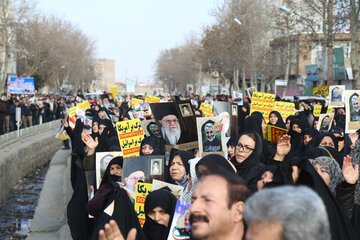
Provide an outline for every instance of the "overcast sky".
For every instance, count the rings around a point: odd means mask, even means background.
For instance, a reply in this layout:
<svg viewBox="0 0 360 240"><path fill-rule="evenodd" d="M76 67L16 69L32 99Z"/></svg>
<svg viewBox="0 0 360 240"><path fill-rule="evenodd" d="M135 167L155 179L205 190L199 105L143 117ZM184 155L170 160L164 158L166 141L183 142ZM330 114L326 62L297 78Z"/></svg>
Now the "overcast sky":
<svg viewBox="0 0 360 240"><path fill-rule="evenodd" d="M153 78L155 67L155 62L161 50L167 49L181 45L190 37L192 33L199 34L203 25L210 25L214 23L216 19L211 14L214 8L220 4L223 0L38 0L38 6L41 12L48 14L54 14L71 22L96 41L96 57L114 59L116 62L116 80L124 82L125 78L136 78L142 82L151 81Z"/></svg>

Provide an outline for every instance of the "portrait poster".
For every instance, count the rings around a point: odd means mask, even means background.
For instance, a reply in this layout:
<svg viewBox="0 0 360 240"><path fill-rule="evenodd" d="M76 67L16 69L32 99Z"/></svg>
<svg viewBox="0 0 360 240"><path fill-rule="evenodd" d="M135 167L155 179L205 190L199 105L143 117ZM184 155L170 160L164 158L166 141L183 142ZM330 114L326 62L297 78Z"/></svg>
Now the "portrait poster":
<svg viewBox="0 0 360 240"><path fill-rule="evenodd" d="M197 146L197 138L196 123L194 111L189 100L184 101L162 103L151 103L150 106L154 117L157 122L161 127L160 128L161 135L166 145L170 145L178 149L183 150L188 150L193 148ZM184 114L183 109L185 105L188 109L190 106L190 111Z"/></svg>
<svg viewBox="0 0 360 240"><path fill-rule="evenodd" d="M286 102L276 101L274 102L274 106L273 110L276 111L278 111L281 115L283 119L284 123L286 120L286 118L292 115L295 115L295 103Z"/></svg>
<svg viewBox="0 0 360 240"><path fill-rule="evenodd" d="M119 140L120 146L122 150L123 154L123 157L126 158L140 155L140 151L141 143L144 138L144 133L141 127L140 121L139 119L135 119L133 120L124 121L118 122L116 124L116 128Z"/></svg>
<svg viewBox="0 0 360 240"><path fill-rule="evenodd" d="M88 134L92 134L92 128L93 120L92 116L88 116L86 115L84 119L83 130L87 132Z"/></svg>
<svg viewBox="0 0 360 240"><path fill-rule="evenodd" d="M360 96L360 90L346 90L344 91L345 95L345 99L346 117L346 130L345 128L346 133L353 133L360 129Z"/></svg>
<svg viewBox="0 0 360 240"><path fill-rule="evenodd" d="M190 208L191 204L180 201L182 200L177 200L175 210L174 216L172 221L169 234L167 240L176 240L183 239L181 240L190 239L191 232L190 213Z"/></svg>
<svg viewBox="0 0 360 240"><path fill-rule="evenodd" d="M140 123L145 135L145 136L149 137L150 136L155 136L161 138L162 138L161 132L160 131L161 125L159 124L154 120L142 120Z"/></svg>
<svg viewBox="0 0 360 240"><path fill-rule="evenodd" d="M154 180L152 179L164 180L164 155L148 155L146 156L133 157L124 159L123 166L123 172L122 181L124 184L124 188L128 193L131 200L134 200L135 196L136 184L139 181L150 183ZM154 175L150 175L154 172L153 168L156 162L160 163L159 164L159 171Z"/></svg>
<svg viewBox="0 0 360 240"><path fill-rule="evenodd" d="M105 171L110 161L114 158L120 156L122 156L122 152L118 151L120 152L96 152L95 161L96 188L97 190L99 187Z"/></svg>
<svg viewBox="0 0 360 240"><path fill-rule="evenodd" d="M202 112L205 117L210 117L214 116L213 109L213 105L205 103L204 101L202 104L201 102L200 108L199 108Z"/></svg>
<svg viewBox="0 0 360 240"><path fill-rule="evenodd" d="M228 136L233 136L238 134L239 132L238 115L238 108L241 108L242 106L235 104L237 103L232 103L231 106L231 134Z"/></svg>
<svg viewBox="0 0 360 240"><path fill-rule="evenodd" d="M334 117L334 113L330 113L332 114L320 114L319 119L317 126L317 130L320 132L328 132L331 128Z"/></svg>
<svg viewBox="0 0 360 240"><path fill-rule="evenodd" d="M271 142L277 143L282 136L288 133L287 129L283 129L275 126L269 125L267 125L266 130L265 139Z"/></svg>
<svg viewBox="0 0 360 240"><path fill-rule="evenodd" d="M322 105L320 104L316 104L315 106L314 104L313 115L315 117L320 117L320 116L322 109Z"/></svg>
<svg viewBox="0 0 360 240"><path fill-rule="evenodd" d="M345 86L343 85L335 85L329 87L329 96L330 98L329 107L333 107L335 108L340 107L344 107L345 95L344 97Z"/></svg>
<svg viewBox="0 0 360 240"><path fill-rule="evenodd" d="M146 217L144 207L147 195L150 193L152 186L152 185L153 184L149 183L138 182L136 185L136 190L135 197L134 208L140 223L141 227L144 225Z"/></svg>
<svg viewBox="0 0 360 240"><path fill-rule="evenodd" d="M232 107L230 102L228 102L214 101L213 107L214 109L214 116L218 116L222 117L222 121L223 127L225 134L225 136L231 136L231 124L232 124L230 116L232 115Z"/></svg>
<svg viewBox="0 0 360 240"><path fill-rule="evenodd" d="M257 92L257 88L253 86L254 87L251 87L246 89L247 97L250 97L248 98L252 99L252 96L254 92Z"/></svg>
<svg viewBox="0 0 360 240"><path fill-rule="evenodd" d="M181 198L183 194L183 190L184 188L182 186L174 184L172 184L162 181L155 179L154 179L152 183L152 187L151 191L154 191L160 189L165 188L169 189L174 196L178 199L182 199Z"/></svg>
<svg viewBox="0 0 360 240"><path fill-rule="evenodd" d="M209 154L214 153L222 155L226 158L227 154L226 142L225 137L225 131L222 122L224 121L220 115L216 117L202 117L196 119L197 123L197 128L199 139L198 138L199 151L201 154L201 156L205 156Z"/></svg>
<svg viewBox="0 0 360 240"><path fill-rule="evenodd" d="M188 94L190 94L194 92L194 89L193 84L187 84L187 90Z"/></svg>
<svg viewBox="0 0 360 240"><path fill-rule="evenodd" d="M237 104L238 105L242 106L243 104L243 92L241 91L233 91L232 98L233 102Z"/></svg>
<svg viewBox="0 0 360 240"><path fill-rule="evenodd" d="M145 102L152 103L158 103L160 102L160 98L155 96L150 95L146 95Z"/></svg>
<svg viewBox="0 0 360 240"><path fill-rule="evenodd" d="M250 110L250 116L253 112L257 111L263 113L266 123L267 122L269 121L269 115L272 110L273 110L275 99L275 95L273 94L258 92L254 92L252 96L252 100Z"/></svg>

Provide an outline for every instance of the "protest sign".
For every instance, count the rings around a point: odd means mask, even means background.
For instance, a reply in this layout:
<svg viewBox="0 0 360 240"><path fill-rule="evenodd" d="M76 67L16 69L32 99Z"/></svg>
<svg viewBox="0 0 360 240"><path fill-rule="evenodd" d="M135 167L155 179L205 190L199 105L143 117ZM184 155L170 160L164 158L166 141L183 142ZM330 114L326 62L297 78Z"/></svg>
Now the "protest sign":
<svg viewBox="0 0 360 240"><path fill-rule="evenodd" d="M169 188L171 192L177 199L181 199L183 192L184 188L182 186L168 183L166 182L155 179L154 179L152 183L152 190L150 191L154 191L163 188Z"/></svg>
<svg viewBox="0 0 360 240"><path fill-rule="evenodd" d="M266 122L268 122L270 113L273 109L275 100L275 95L273 94L258 92L254 92L252 95L252 99L250 111L250 116L253 112L257 111L263 113L263 115L265 119Z"/></svg>
<svg viewBox="0 0 360 240"><path fill-rule="evenodd" d="M197 124L199 150L202 156L206 156L207 154L216 153L222 155L226 158L227 152L224 127L222 122L223 120L221 116L215 117L206 117L196 118Z"/></svg>
<svg viewBox="0 0 360 240"><path fill-rule="evenodd" d="M150 193L151 189L151 183L147 183L139 182L136 185L136 190L134 208L140 223L141 227L143 227L146 218L145 211L144 207L147 195Z"/></svg>
<svg viewBox="0 0 360 240"><path fill-rule="evenodd" d="M312 92L314 96L328 96L329 94L329 87L327 86L322 86L320 87L316 87L312 89Z"/></svg>
<svg viewBox="0 0 360 240"><path fill-rule="evenodd" d="M131 100L131 107L134 109L138 107L140 108L140 104L145 101L141 100L143 99L133 98Z"/></svg>
<svg viewBox="0 0 360 240"><path fill-rule="evenodd" d="M345 87L344 85L335 85L329 87L330 97L329 95L330 99L329 107L344 107L344 103L345 97L344 95Z"/></svg>
<svg viewBox="0 0 360 240"><path fill-rule="evenodd" d="M346 115L346 133L352 133L357 131L360 127L360 90L346 90L344 91L345 95L345 99Z"/></svg>
<svg viewBox="0 0 360 240"><path fill-rule="evenodd" d="M91 108L90 104L88 100L84 100L86 101L83 101L75 106L77 107L76 108L84 110L84 111Z"/></svg>
<svg viewBox="0 0 360 240"><path fill-rule="evenodd" d="M277 143L282 136L288 133L287 129L283 129L275 126L269 125L267 125L266 130L265 139L272 142Z"/></svg>
<svg viewBox="0 0 360 240"><path fill-rule="evenodd" d="M76 107L71 107L69 110L69 126L73 129L75 128L76 120Z"/></svg>
<svg viewBox="0 0 360 240"><path fill-rule="evenodd" d="M243 92L239 91L233 91L232 98L234 103L237 103L237 105L243 105Z"/></svg>
<svg viewBox="0 0 360 240"><path fill-rule="evenodd" d="M130 198L134 202L135 197L136 183L139 181L150 183L155 179L162 180L164 179L164 155L149 155L145 156L125 158L123 164L123 170L122 181L124 184L124 189L126 189Z"/></svg>
<svg viewBox="0 0 360 240"><path fill-rule="evenodd" d="M139 119L136 119L132 120L118 122L116 123L116 127L119 140L121 149L122 149L123 155L124 158L136 156L139 156L140 149L141 143L144 137L144 133L141 127Z"/></svg>
<svg viewBox="0 0 360 240"><path fill-rule="evenodd" d="M231 124L230 117L232 113L231 104L230 102L226 102L214 101L213 106L214 115L216 116L220 116L222 117L222 121L223 127L225 134L225 136L230 136L231 134Z"/></svg>
<svg viewBox="0 0 360 240"><path fill-rule="evenodd" d="M116 86L111 86L110 91L114 99L116 99L118 95L118 87Z"/></svg>
<svg viewBox="0 0 360 240"><path fill-rule="evenodd" d="M317 126L317 130L320 132L326 132L330 130L331 128L334 116L334 114L332 113L330 114L320 114L319 119Z"/></svg>
<svg viewBox="0 0 360 240"><path fill-rule="evenodd" d="M175 148L183 150L187 150L194 146L196 147L197 143L196 120L190 101L186 100L188 101L184 101L161 103L151 103L150 106L155 119L161 125L160 132L164 141L166 145L171 145Z"/></svg>
<svg viewBox="0 0 360 240"><path fill-rule="evenodd" d="M319 117L321 113L322 109L322 105L321 104L317 104L314 106L313 115L315 117Z"/></svg>
<svg viewBox="0 0 360 240"><path fill-rule="evenodd" d="M181 201L182 200L177 200L174 216L171 225L169 234L167 240L176 240L183 239L181 240L190 239L191 232L190 215L190 208L191 204L186 203Z"/></svg>
<svg viewBox="0 0 360 240"><path fill-rule="evenodd" d="M161 138L162 138L160 130L161 126L154 120L142 120L140 123L145 135L148 137L151 136L155 136Z"/></svg>
<svg viewBox="0 0 360 240"><path fill-rule="evenodd" d="M149 95L147 95L145 99L145 102L152 103L158 103L160 102L160 98L155 96Z"/></svg>
<svg viewBox="0 0 360 240"><path fill-rule="evenodd" d="M283 119L283 121L286 121L286 118L292 115L295 115L295 105L294 103L284 102L276 101L274 102L274 106L273 110L276 111L278 111L281 115Z"/></svg>
<svg viewBox="0 0 360 240"><path fill-rule="evenodd" d="M210 104L205 103L201 103L200 108L200 109L205 117L209 117L214 116L213 110L213 106Z"/></svg>
<svg viewBox="0 0 360 240"><path fill-rule="evenodd" d="M122 152L96 152L95 161L96 186L97 190L99 187L105 171L110 161L114 158L120 156L122 156Z"/></svg>

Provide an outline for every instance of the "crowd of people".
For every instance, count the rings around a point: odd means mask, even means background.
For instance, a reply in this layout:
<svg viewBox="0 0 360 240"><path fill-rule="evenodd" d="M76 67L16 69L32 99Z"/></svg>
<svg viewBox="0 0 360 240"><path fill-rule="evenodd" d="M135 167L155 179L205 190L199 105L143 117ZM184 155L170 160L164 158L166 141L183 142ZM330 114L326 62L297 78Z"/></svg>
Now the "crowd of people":
<svg viewBox="0 0 360 240"><path fill-rule="evenodd" d="M175 231L190 233L190 239L245 239L249 240L264 239L315 239L327 240L360 239L360 191L359 174L360 148L359 133L345 134L345 108L341 107L335 109L335 116L330 130L316 131L317 118L313 114L313 102L306 100L297 102L297 113L284 121L279 112L274 111L269 114L269 121L265 122L265 116L259 112L250 112L252 96L248 96L238 108L237 117L238 132L231 135L227 143L227 157L210 153L201 158L199 149L183 150L172 147L165 169L166 182L184 187L183 201L191 205L187 220L189 224ZM145 202L144 211L146 218L144 226L140 225L131 200L125 186L121 181L124 158L120 156L114 158L109 162L100 185L93 197L89 200L87 185L95 180L95 152L122 151L113 121L125 121L131 119L133 109L130 103L123 99L120 103L109 94L105 94L99 99L90 99L91 107L85 114L92 117L92 133L87 132L81 119L77 119L74 129L70 127L68 118L63 117L64 128L71 139L72 157L71 182L74 192L68 206L68 221L73 239L137 239L156 240L167 239L172 230L170 226L176 210L176 198L167 188L151 191ZM141 144L140 155L166 155L166 145L174 145L183 137L180 131L174 139L166 138L165 130L157 128L150 136L145 137ZM186 100L191 100L193 111L196 117L204 116L199 107L206 97L191 96L161 97L162 102ZM267 124L289 130L275 143L264 139ZM171 128L179 123L177 119L170 119L171 115L167 115L160 119L162 125ZM205 129L209 141L214 139L213 125L208 124ZM233 102L230 96L213 96L213 100L218 101ZM77 103L83 100L80 95L72 99ZM320 102L323 106L322 113L327 111L325 102ZM147 113L142 119L151 119L152 115ZM143 96L134 96L140 100Z"/></svg>
<svg viewBox="0 0 360 240"><path fill-rule="evenodd" d="M42 95L42 94L34 96L22 95L14 95L10 94L2 94L0 101L0 135L8 133L15 130L24 128L58 119L63 119L66 114L66 109L75 103L75 99L70 96L66 97L62 97L58 94ZM19 123L17 122L16 113L16 108L21 108L21 117L18 117Z"/></svg>

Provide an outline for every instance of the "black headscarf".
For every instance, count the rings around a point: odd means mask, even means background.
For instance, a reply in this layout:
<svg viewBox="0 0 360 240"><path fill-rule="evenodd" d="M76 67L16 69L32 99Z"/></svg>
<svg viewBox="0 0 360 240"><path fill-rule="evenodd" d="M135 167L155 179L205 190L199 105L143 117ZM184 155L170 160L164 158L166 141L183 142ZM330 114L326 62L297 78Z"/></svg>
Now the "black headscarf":
<svg viewBox="0 0 360 240"><path fill-rule="evenodd" d="M123 157L119 156L118 157L114 157L109 163L104 173L100 186L109 182L112 181L120 182L121 181L121 177L113 175L110 174L110 169L111 165L116 164L118 164L122 169L123 163Z"/></svg>
<svg viewBox="0 0 360 240"><path fill-rule="evenodd" d="M270 111L269 117L269 119L271 114L272 114L276 115L278 119L276 123L274 124L276 125L271 124L269 120L268 125L272 125L280 128L286 129L286 126L282 118L281 114L277 111L272 111L271 113Z"/></svg>
<svg viewBox="0 0 360 240"><path fill-rule="evenodd" d="M150 192L146 199L144 208L146 217L145 223L143 227L143 230L148 240L166 240L168 236L170 229L175 210L176 202L176 197L169 191L165 189L159 189L152 192ZM149 212L157 207L161 207L166 213L170 215L170 218L167 227L163 225L159 224L153 220L148 216Z"/></svg>
<svg viewBox="0 0 360 240"><path fill-rule="evenodd" d="M235 170L230 164L223 156L216 154L209 154L204 157L200 160L198 162L195 167L196 173L198 178L200 178L202 174L206 174L218 173L223 170L228 172L235 173ZM205 166L207 170L207 172L206 173L202 173L200 174L198 169L200 165Z"/></svg>
<svg viewBox="0 0 360 240"><path fill-rule="evenodd" d="M333 140L334 146L335 149L338 150L338 141L334 134L329 132L325 133L323 133L319 134L316 140L315 146L319 146L321 142L324 138L325 137L329 137Z"/></svg>
<svg viewBox="0 0 360 240"><path fill-rule="evenodd" d="M151 146L153 148L153 152L149 155L165 155L165 147L164 143L162 139L155 136L148 136L150 137L146 137L142 140L140 150L140 155L143 156L142 150L141 150L143 146L147 144Z"/></svg>
<svg viewBox="0 0 360 240"><path fill-rule="evenodd" d="M261 139L263 138L262 125L263 118L262 115L258 114L254 114L255 112L252 115L245 119L244 126L244 132L247 132L252 131L257 133L261 138Z"/></svg>
<svg viewBox="0 0 360 240"><path fill-rule="evenodd" d="M320 147L316 147L309 149L302 155L308 159L314 159L318 157L324 156L332 158L336 160L340 166L341 168L343 161L342 156L337 150L337 149L330 147L322 147L318 146Z"/></svg>
<svg viewBox="0 0 360 240"><path fill-rule="evenodd" d="M261 174L263 169L263 164L262 166L261 161L263 153L263 142L259 134L253 131L248 131L250 132L245 132L241 135L252 134L250 133L255 134L256 137L255 146L254 150L252 152L243 162L239 163L236 160L236 152L239 149L235 149L235 155L232 159L231 161L235 166L237 170L238 175L244 179L247 183L250 190L256 190L256 184L257 180Z"/></svg>

